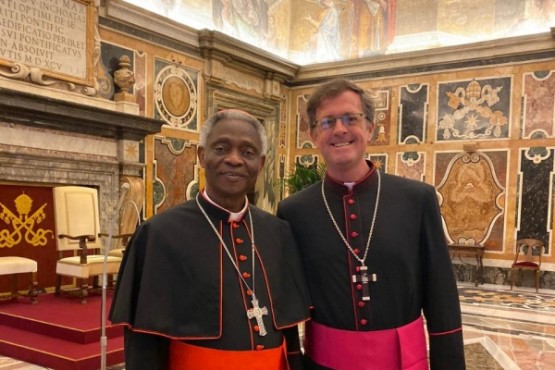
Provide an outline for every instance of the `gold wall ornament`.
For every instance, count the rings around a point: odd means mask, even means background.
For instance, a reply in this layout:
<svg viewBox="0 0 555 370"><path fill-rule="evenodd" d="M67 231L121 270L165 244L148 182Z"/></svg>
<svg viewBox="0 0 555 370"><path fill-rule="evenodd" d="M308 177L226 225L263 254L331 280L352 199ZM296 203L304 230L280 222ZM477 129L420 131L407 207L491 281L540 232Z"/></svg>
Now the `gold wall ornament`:
<svg viewBox="0 0 555 370"><path fill-rule="evenodd" d="M12 225L12 231L8 228L0 230L0 248L11 248L21 243L23 239L32 246L45 246L47 243L47 237L50 233L52 239L54 237L53 231L40 228L35 229L36 225L40 224L46 217L44 210L48 203L45 203L30 216L33 201L31 197L23 193L16 198L14 202L18 216L14 213L5 205L0 202L0 220L9 226Z"/></svg>

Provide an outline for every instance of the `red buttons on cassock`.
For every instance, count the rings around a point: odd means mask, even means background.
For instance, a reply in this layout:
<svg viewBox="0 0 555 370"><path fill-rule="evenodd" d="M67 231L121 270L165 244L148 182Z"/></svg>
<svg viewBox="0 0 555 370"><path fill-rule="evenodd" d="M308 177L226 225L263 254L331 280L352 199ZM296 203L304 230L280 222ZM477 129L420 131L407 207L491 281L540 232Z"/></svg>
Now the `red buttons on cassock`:
<svg viewBox="0 0 555 370"><path fill-rule="evenodd" d="M356 266L355 270L358 272L360 272L360 266Z"/></svg>
<svg viewBox="0 0 555 370"><path fill-rule="evenodd" d="M349 205L353 205L355 203L354 199L350 198L349 200L348 198L348 203Z"/></svg>
<svg viewBox="0 0 555 370"><path fill-rule="evenodd" d="M257 325L256 324L253 328L254 331L257 332L260 330L259 326Z"/></svg>
<svg viewBox="0 0 555 370"><path fill-rule="evenodd" d="M354 232L351 232L351 237L355 238L356 237L359 235L356 231L352 231Z"/></svg>
<svg viewBox="0 0 555 370"><path fill-rule="evenodd" d="M362 290L363 287L362 284L357 284L356 289L358 290Z"/></svg>
<svg viewBox="0 0 555 370"><path fill-rule="evenodd" d="M257 345L256 348L256 350L263 350L264 349L264 345Z"/></svg>
<svg viewBox="0 0 555 370"><path fill-rule="evenodd" d="M251 274L247 272L243 272L242 275L244 278L250 278Z"/></svg>
<svg viewBox="0 0 555 370"><path fill-rule="evenodd" d="M234 223L233 221L232 226L234 229L239 228L239 226L235 221Z"/></svg>
<svg viewBox="0 0 555 370"><path fill-rule="evenodd" d="M249 258L248 257L244 255L240 255L239 258L240 261L245 261Z"/></svg>
<svg viewBox="0 0 555 370"><path fill-rule="evenodd" d="M247 290L246 293L249 297L250 296L252 295L252 291L251 290Z"/></svg>
<svg viewBox="0 0 555 370"><path fill-rule="evenodd" d="M363 301L359 301L358 304L359 307L361 308L365 306L365 302Z"/></svg>
<svg viewBox="0 0 555 370"><path fill-rule="evenodd" d="M357 215L355 214L351 214L350 217L351 220L353 220L357 219Z"/></svg>
<svg viewBox="0 0 555 370"><path fill-rule="evenodd" d="M360 252L360 250L358 249L354 249L353 252L358 255Z"/></svg>
<svg viewBox="0 0 555 370"><path fill-rule="evenodd" d="M367 320L365 319L361 319L360 322L361 325L366 325L367 324Z"/></svg>
<svg viewBox="0 0 555 370"><path fill-rule="evenodd" d="M236 238L235 241L237 244L242 244L244 242L243 239L239 238Z"/></svg>

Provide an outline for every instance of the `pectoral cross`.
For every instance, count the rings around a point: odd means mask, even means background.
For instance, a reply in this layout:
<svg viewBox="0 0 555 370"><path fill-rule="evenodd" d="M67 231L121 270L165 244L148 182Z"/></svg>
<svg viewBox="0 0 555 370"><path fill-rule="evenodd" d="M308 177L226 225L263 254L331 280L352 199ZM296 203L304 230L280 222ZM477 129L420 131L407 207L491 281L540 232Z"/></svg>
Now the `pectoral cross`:
<svg viewBox="0 0 555 370"><path fill-rule="evenodd" d="M263 315L268 315L268 311L266 307L264 307L260 308L257 299L253 297L251 301L253 308L247 310L247 315L249 319L256 318L257 324L259 328L259 334L260 336L264 336L268 333L267 332L264 325L263 319Z"/></svg>
<svg viewBox="0 0 555 370"><path fill-rule="evenodd" d="M377 275L374 273L369 275L367 271L368 270L367 266L363 265L359 269L359 273L352 275L352 282L361 284L362 288L362 301L370 301L369 286L369 282L377 282Z"/></svg>

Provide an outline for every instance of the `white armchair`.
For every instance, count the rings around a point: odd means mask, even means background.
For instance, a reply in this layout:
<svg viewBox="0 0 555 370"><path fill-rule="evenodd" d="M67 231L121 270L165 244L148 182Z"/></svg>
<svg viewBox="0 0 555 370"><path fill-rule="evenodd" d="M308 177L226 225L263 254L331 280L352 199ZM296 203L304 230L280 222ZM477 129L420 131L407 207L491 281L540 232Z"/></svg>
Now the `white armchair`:
<svg viewBox="0 0 555 370"><path fill-rule="evenodd" d="M99 239L100 230L98 196L96 189L78 186L63 186L53 188L54 195L55 222L57 238L57 248L59 256L56 266L56 279L55 294L68 293L76 293L81 299L82 303L85 303L91 287L95 289L99 288L99 278L104 272L104 258L103 247ZM108 285L111 285L113 275L118 272L122 259L114 256L107 256L106 265L106 273L108 277ZM64 276L76 279L77 283L73 288L62 290L62 280ZM92 286L88 284L91 277L93 281Z"/></svg>

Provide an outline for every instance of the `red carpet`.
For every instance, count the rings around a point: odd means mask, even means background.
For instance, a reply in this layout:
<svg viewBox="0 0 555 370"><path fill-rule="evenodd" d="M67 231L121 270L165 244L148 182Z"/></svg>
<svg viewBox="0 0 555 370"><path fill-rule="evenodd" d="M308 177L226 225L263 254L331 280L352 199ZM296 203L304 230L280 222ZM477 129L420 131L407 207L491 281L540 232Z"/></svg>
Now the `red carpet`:
<svg viewBox="0 0 555 370"><path fill-rule="evenodd" d="M22 297L15 301L0 302L0 354L57 370L98 370L101 366L101 350L100 346L101 326L101 296L97 295L88 296L86 304L81 304L79 298L65 297L56 297L51 294L44 294L39 296L39 303L34 305L27 299ZM107 322L106 327L106 335L108 339L106 355L106 362L108 366L115 365L123 362L123 328L119 326L112 326ZM107 297L106 312L110 311L111 291Z"/></svg>

